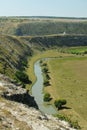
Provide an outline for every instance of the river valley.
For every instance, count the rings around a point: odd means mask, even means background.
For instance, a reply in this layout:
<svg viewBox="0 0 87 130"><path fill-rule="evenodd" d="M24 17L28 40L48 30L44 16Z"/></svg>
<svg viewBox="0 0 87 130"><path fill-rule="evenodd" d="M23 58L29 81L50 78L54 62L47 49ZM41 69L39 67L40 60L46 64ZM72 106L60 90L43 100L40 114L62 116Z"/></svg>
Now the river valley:
<svg viewBox="0 0 87 130"><path fill-rule="evenodd" d="M34 69L37 80L36 81L32 88L32 97L33 95L37 103L40 110L45 113L50 114L56 114L57 112L53 106L52 105L48 105L43 102L43 94L44 96L43 91L43 79L42 72L39 61L37 61L34 65Z"/></svg>

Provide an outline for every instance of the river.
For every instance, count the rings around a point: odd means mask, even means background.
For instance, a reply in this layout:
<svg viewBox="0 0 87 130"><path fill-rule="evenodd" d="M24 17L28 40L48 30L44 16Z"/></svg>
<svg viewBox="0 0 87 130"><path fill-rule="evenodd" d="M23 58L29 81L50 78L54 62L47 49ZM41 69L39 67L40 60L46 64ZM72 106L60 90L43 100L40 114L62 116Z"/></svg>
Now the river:
<svg viewBox="0 0 87 130"><path fill-rule="evenodd" d="M44 96L43 91L43 79L42 72L39 61L37 61L34 65L34 71L37 79L35 83L32 88L32 96L34 96L35 100L37 103L40 110L41 111L48 114L56 114L57 112L53 106L51 105L47 105L47 104L43 102L43 94Z"/></svg>

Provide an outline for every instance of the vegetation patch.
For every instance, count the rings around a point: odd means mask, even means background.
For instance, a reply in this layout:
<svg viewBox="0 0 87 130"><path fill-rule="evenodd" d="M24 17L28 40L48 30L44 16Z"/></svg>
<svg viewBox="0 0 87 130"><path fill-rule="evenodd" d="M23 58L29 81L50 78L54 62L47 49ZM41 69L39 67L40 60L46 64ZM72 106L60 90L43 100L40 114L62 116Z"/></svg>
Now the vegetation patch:
<svg viewBox="0 0 87 130"><path fill-rule="evenodd" d="M21 71L17 71L15 75L18 82L20 82L24 85L22 86L25 86L25 84L31 84L32 82L29 78L29 76L25 73Z"/></svg>
<svg viewBox="0 0 87 130"><path fill-rule="evenodd" d="M10 77L10 78L14 78L15 74L16 71L20 69L21 70L25 69L25 68L27 64L27 58L30 57L32 52L29 46L20 39L20 38L12 36L4 35L0 35L0 71L1 73L6 75Z"/></svg>
<svg viewBox="0 0 87 130"><path fill-rule="evenodd" d="M43 74L43 78L44 80L43 84L45 87L50 86L50 79L48 67L46 62L44 61L40 61L41 66Z"/></svg>
<svg viewBox="0 0 87 130"><path fill-rule="evenodd" d="M78 121L73 121L66 115L57 114L56 117L58 117L58 119L67 121L70 125L71 127L77 129L78 130L82 129L81 128L78 123Z"/></svg>
<svg viewBox="0 0 87 130"><path fill-rule="evenodd" d="M73 54L85 56L83 55L87 54L87 46L83 47L85 46L80 46L78 47L68 47L58 48L58 51L64 53L69 53Z"/></svg>
<svg viewBox="0 0 87 130"><path fill-rule="evenodd" d="M55 100L54 104L56 107L57 108L59 109L57 110L61 110L64 106L65 104L66 106L67 101L64 99L57 99L59 100Z"/></svg>
<svg viewBox="0 0 87 130"><path fill-rule="evenodd" d="M45 93L44 96L44 101L47 102L48 102L52 99L50 93Z"/></svg>

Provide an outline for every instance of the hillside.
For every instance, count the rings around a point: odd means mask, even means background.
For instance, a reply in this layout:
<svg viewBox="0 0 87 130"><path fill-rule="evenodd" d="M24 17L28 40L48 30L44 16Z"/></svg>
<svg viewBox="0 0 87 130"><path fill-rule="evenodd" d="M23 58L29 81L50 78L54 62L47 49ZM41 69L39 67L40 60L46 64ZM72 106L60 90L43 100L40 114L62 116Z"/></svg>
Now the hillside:
<svg viewBox="0 0 87 130"><path fill-rule="evenodd" d="M26 63L27 59L27 58L30 54L31 56L31 50L29 46L25 43L16 37L8 36L4 35L0 35L0 73L10 76L11 78L13 77L15 72L17 69L21 69L22 68L22 64L25 60Z"/></svg>
<svg viewBox="0 0 87 130"><path fill-rule="evenodd" d="M50 115L45 114L39 111L34 108L30 107L31 101L34 105L35 108L35 102L33 97L27 94L25 89L24 89L19 86L15 86L17 85L13 84L9 78L5 76L0 74L0 130L56 130L54 129L59 130L63 129L66 130L74 130L76 129L71 128L69 124L68 123L64 121L58 120L58 118L56 118ZM13 97L10 95L15 95L15 99L18 100L17 96L18 98L18 95L20 100L17 102L11 101L11 98ZM29 104L27 106L26 104L27 100ZM8 98L8 100L5 99L8 97L12 97L10 98ZM20 102L24 100L24 103L22 103ZM31 98L32 100L29 99ZM27 95L27 99L26 97ZM24 98L25 96L25 100Z"/></svg>
<svg viewBox="0 0 87 130"><path fill-rule="evenodd" d="M38 50L43 51L49 48L64 47L71 47L75 46L73 47L80 46L87 46L87 35L47 35L43 36L39 36L35 37L31 36L33 37L25 36L20 37L20 39L21 39L30 45L32 49L33 48L38 49Z"/></svg>
<svg viewBox="0 0 87 130"><path fill-rule="evenodd" d="M4 34L8 34L13 35L23 36L27 35L32 36L49 35L56 34L64 34L62 33L71 34L87 34L87 19L74 19L70 18L72 19L64 18L39 18L41 17L35 18L33 17L29 18L15 17L11 18L7 17L8 18L2 18L1 16L0 21L0 32Z"/></svg>
<svg viewBox="0 0 87 130"><path fill-rule="evenodd" d="M43 35L58 34L64 34L62 33L71 34L87 34L87 22L69 22L67 21L63 22L59 21L55 20L57 21L53 20L54 21L49 20L48 22L48 20L46 21L41 22L43 21L35 21L28 23L23 23L19 24L17 29L16 30L16 35L28 35L32 36L39 35Z"/></svg>

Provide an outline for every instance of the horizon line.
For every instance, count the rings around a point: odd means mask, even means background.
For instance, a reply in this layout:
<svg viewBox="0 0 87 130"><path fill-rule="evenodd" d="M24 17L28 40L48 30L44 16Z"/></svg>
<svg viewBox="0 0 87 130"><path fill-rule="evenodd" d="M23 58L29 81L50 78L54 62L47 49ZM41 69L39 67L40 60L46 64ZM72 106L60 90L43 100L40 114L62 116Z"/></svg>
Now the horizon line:
<svg viewBox="0 0 87 130"><path fill-rule="evenodd" d="M0 16L1 17L25 17L38 18L68 18L73 19L71 18L76 19L87 19L87 17L79 17L67 16L44 16L46 15L38 16L40 15L35 16L31 15L32 16L28 15L30 16L26 15L21 16L23 15L17 15L19 16L15 15L11 16L13 15L10 15L6 16Z"/></svg>

